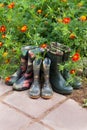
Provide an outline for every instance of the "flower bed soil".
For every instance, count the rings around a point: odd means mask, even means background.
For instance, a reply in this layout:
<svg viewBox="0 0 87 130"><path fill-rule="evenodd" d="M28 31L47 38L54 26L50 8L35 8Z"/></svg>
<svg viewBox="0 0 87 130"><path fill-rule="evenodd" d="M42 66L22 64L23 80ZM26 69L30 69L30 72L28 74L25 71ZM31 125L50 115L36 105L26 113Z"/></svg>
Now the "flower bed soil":
<svg viewBox="0 0 87 130"><path fill-rule="evenodd" d="M73 90L72 94L67 96L68 97L74 100L80 104L82 106L84 102L84 99L87 99L87 78L85 78L84 80L83 78L82 87L81 88L77 90ZM87 107L86 106L86 108L87 108Z"/></svg>

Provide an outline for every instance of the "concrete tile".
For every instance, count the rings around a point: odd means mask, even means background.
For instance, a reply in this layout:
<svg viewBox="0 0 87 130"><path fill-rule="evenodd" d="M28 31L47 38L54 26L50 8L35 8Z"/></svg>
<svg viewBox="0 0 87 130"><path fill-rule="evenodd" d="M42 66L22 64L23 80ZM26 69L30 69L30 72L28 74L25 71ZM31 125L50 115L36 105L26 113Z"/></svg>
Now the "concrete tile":
<svg viewBox="0 0 87 130"><path fill-rule="evenodd" d="M55 93L54 94L53 98L49 99L50 100L45 100L41 98L37 99L33 99L29 98L28 91L24 92L15 92L12 94L8 96L4 99L4 103L5 102L13 106L29 115L35 118L39 117L40 116L46 111L52 107L56 104L65 99L65 96L60 95Z"/></svg>
<svg viewBox="0 0 87 130"><path fill-rule="evenodd" d="M43 122L46 124L50 124L50 126L54 128L56 130L63 130L62 128L66 129L67 130L87 130L87 110L81 107L81 105L80 107L78 103L73 100L70 99L68 100L64 103L62 104L57 108L48 114L42 121Z"/></svg>
<svg viewBox="0 0 87 130"><path fill-rule="evenodd" d="M28 123L30 123L31 119L22 114L14 109L11 108L6 105L5 105L1 103L0 104L0 130L20 130L22 127L27 126Z"/></svg>
<svg viewBox="0 0 87 130"><path fill-rule="evenodd" d="M39 123L35 123L31 124L26 127L21 127L23 128L19 130L50 130L50 128L48 128L43 125Z"/></svg>
<svg viewBox="0 0 87 130"><path fill-rule="evenodd" d="M10 86L5 85L5 83L4 82L0 80L0 96L6 93L7 92L12 90L12 87Z"/></svg>

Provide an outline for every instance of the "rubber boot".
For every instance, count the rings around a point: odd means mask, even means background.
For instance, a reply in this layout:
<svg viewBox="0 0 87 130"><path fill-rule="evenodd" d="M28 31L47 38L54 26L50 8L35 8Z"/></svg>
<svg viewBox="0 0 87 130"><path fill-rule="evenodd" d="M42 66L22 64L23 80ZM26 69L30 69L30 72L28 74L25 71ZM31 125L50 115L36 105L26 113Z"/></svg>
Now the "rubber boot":
<svg viewBox="0 0 87 130"><path fill-rule="evenodd" d="M4 82L6 83L5 84L10 86L14 84L18 79L20 79L25 72L27 68L27 56L25 56L21 55L20 67L18 69L13 75L9 76L9 80Z"/></svg>
<svg viewBox="0 0 87 130"><path fill-rule="evenodd" d="M50 73L50 81L52 85L53 90L58 93L63 94L67 94L65 95L70 94L71 94L73 90L73 88L69 85L66 84L66 82L61 73L59 70L58 63L59 65L62 61L62 56L63 54L60 50L59 53L57 49L57 54L53 54L52 52L47 52L47 55L46 56L51 60Z"/></svg>
<svg viewBox="0 0 87 130"><path fill-rule="evenodd" d="M72 82L70 82L70 84L74 89L78 89L81 88L82 84L78 78L76 75ZM64 69L62 73L63 76L66 81L70 81L68 80L71 79L71 75L67 69ZM63 63L64 63L69 60L70 52L68 51L65 52L64 50L63 59Z"/></svg>
<svg viewBox="0 0 87 130"><path fill-rule="evenodd" d="M29 90L29 96L32 98L36 99L40 97L40 90L41 88L39 79L40 77L39 78L40 73L41 61L43 60L35 58L35 60L33 62L33 70L34 76L34 80Z"/></svg>
<svg viewBox="0 0 87 130"><path fill-rule="evenodd" d="M32 59L28 53L28 62L27 69L23 76L13 84L13 90L20 91L26 90L29 89L33 81L33 68Z"/></svg>
<svg viewBox="0 0 87 130"><path fill-rule="evenodd" d="M49 80L49 74L51 61L49 58L45 58L43 62L43 66L44 76L44 83L41 90L41 97L45 99L49 99L53 96L53 92L51 84Z"/></svg>
<svg viewBox="0 0 87 130"><path fill-rule="evenodd" d="M26 47L22 47L21 51L22 51L21 57L20 66L18 69L13 75L9 76L9 80L4 82L6 83L5 84L10 86L14 84L15 82L21 78L26 71L27 67L28 57L28 51L32 49L36 48L36 46L24 46Z"/></svg>

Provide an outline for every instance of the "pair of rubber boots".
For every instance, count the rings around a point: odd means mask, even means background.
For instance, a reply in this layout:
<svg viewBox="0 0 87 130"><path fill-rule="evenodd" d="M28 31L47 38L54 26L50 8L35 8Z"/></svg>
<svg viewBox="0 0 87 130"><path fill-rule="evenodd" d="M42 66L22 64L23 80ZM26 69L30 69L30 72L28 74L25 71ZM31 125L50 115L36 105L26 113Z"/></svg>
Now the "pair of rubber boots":
<svg viewBox="0 0 87 130"><path fill-rule="evenodd" d="M41 53L42 53L42 52L41 48L39 48L35 46L25 46L27 47L23 47L22 50L21 60L19 69L12 75L10 76L8 81L6 81L4 82L8 85L13 85L13 90L20 91L29 89L33 81L33 61L35 57L36 54Z"/></svg>
<svg viewBox="0 0 87 130"><path fill-rule="evenodd" d="M53 92L52 87L49 80L49 75L51 60L48 58L46 58L43 60L39 58L40 59L36 58L35 59L33 62L33 66L34 80L29 90L29 96L32 98L36 99L40 97L44 98L45 99L49 99L53 96Z"/></svg>
<svg viewBox="0 0 87 130"><path fill-rule="evenodd" d="M82 84L76 77L73 82L68 84L67 82L68 80L71 76L68 70L66 69L64 69L62 73L59 69L59 64L65 64L65 62L69 60L70 52L71 52L70 48L68 48L60 44L56 43L57 44L53 43L51 45L51 49L50 47L46 55L46 57L47 57L51 60L50 73L50 80L53 90L58 93L66 95L71 94L73 91L73 89L77 89L81 88L81 84Z"/></svg>

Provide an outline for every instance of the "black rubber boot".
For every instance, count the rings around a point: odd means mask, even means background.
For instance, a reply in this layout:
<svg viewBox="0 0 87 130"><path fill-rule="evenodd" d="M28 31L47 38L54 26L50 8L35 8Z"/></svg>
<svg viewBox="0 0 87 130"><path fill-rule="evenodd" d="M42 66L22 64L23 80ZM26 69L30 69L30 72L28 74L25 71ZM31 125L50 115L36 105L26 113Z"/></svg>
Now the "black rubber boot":
<svg viewBox="0 0 87 130"><path fill-rule="evenodd" d="M41 97L45 99L49 99L52 98L53 94L53 92L51 84L49 80L49 76L51 76L49 74L51 61L49 58L45 58L43 62L43 70L44 74L43 72L44 76L44 83L41 90Z"/></svg>
<svg viewBox="0 0 87 130"><path fill-rule="evenodd" d="M75 76L72 82L69 82L71 86L75 89L77 89L81 88L82 84L78 77L76 76ZM69 81L71 79L71 75L69 71L70 70L64 69L62 73L63 76L66 81ZM63 64L67 61L69 60L70 52L71 51L66 50L65 52L64 50L63 58L62 62L63 60Z"/></svg>
<svg viewBox="0 0 87 130"><path fill-rule="evenodd" d="M73 88L69 85L67 85L67 84L60 71L59 72L58 63L59 65L62 61L62 56L63 54L60 50L58 53L58 49L56 54L56 52L52 53L53 52L47 52L47 55L46 56L51 60L50 73L50 81L52 85L53 90L58 93L63 94L67 94L65 95L70 94L71 94L73 90Z"/></svg>

